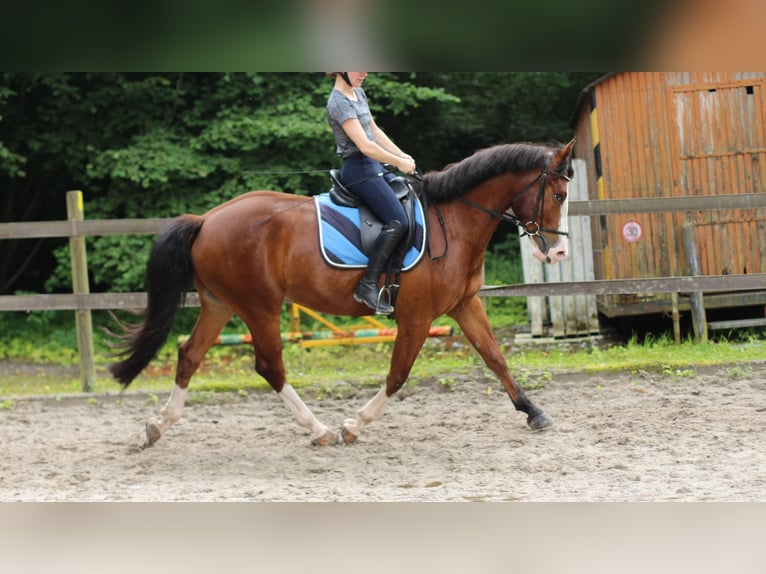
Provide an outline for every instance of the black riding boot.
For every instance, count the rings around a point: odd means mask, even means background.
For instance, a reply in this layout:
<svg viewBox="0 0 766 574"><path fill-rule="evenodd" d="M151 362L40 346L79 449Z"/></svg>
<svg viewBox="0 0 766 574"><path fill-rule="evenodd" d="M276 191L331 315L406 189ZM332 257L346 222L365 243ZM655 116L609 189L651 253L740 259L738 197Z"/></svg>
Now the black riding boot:
<svg viewBox="0 0 766 574"><path fill-rule="evenodd" d="M373 247L366 272L355 289L354 298L357 302L364 303L378 314L386 315L393 313L394 308L384 301L379 300L378 280L387 262L403 235L403 230L401 224L398 220L393 220L384 226Z"/></svg>

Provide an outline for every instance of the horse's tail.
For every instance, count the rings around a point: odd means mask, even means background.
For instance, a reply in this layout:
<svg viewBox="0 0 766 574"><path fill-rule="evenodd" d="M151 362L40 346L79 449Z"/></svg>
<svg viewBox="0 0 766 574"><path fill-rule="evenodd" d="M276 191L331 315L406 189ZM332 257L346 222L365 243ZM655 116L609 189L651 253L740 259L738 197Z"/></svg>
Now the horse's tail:
<svg viewBox="0 0 766 574"><path fill-rule="evenodd" d="M178 309L184 302L186 290L192 287L194 270L191 254L191 246L202 225L202 217L185 215L176 218L158 235L152 247L146 270L146 287L148 300L143 322L136 326L123 326L124 334L120 336L122 342L118 345L120 361L109 366L109 371L124 387L128 386L158 353L168 336Z"/></svg>

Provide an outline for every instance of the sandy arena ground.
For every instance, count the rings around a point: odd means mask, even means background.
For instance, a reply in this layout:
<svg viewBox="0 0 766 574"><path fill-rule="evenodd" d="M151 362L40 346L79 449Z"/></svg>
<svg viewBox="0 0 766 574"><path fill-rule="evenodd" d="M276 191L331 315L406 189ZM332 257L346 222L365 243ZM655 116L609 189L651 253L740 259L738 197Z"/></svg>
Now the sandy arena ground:
<svg viewBox="0 0 766 574"><path fill-rule="evenodd" d="M183 418L153 447L142 451L133 447L145 421L156 416L166 397L157 402L146 395L130 395L120 401L103 397L54 400L19 400L0 412L0 501L702 501L766 501L766 378L761 364L699 371L695 376L649 374L556 375L541 388L528 390L528 395L557 420L555 426L540 432L531 431L494 378L464 377L450 390L428 381L402 390L353 446L313 447L275 393L205 395L189 401ZM378 390L364 387L342 398L322 397L306 389L301 394L320 419L335 429Z"/></svg>

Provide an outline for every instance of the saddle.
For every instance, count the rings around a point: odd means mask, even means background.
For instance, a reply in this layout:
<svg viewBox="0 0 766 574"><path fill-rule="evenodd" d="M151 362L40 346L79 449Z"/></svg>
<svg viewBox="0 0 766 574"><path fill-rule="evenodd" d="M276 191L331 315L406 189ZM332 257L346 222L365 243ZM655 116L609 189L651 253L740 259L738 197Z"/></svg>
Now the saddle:
<svg viewBox="0 0 766 574"><path fill-rule="evenodd" d="M385 283L381 290L381 295L394 307L399 289L399 279L403 266L405 255L415 242L416 217L415 210L415 193L409 181L400 175L388 181L402 205L409 222L408 231L394 251L386 266ZM385 222L381 221L360 197L345 187L340 179L340 169L331 169L330 174L332 185L329 195L332 202L339 206L359 209L362 251L369 257L376 239L380 234Z"/></svg>
<svg viewBox="0 0 766 574"><path fill-rule="evenodd" d="M365 255L369 256L373 245L380 233L385 223L378 218L361 198L353 192L347 189L340 180L340 169L331 169L330 174L332 186L329 192L330 200L338 206L355 208L359 209L362 247ZM396 196L402 204L408 219L409 226L407 235L403 237L397 250L392 258L393 263L398 259L398 267L397 271L401 269L401 258L413 245L416 225L415 216L415 195L411 184L405 177L397 176L388 182L393 189Z"/></svg>

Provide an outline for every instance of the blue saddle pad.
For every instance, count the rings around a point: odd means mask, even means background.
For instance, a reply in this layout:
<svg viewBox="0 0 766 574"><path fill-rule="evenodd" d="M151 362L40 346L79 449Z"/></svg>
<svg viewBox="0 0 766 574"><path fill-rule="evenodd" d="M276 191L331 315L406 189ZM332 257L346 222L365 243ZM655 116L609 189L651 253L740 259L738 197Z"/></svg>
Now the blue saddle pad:
<svg viewBox="0 0 766 574"><path fill-rule="evenodd" d="M326 262L332 266L340 268L365 268L368 263L368 258L362 250L359 209L340 206L332 202L327 192L314 197L318 221L320 250ZM416 226L413 245L405 255L402 270L406 271L414 267L422 258L425 248L424 217L421 201L416 196L415 201L415 212Z"/></svg>

